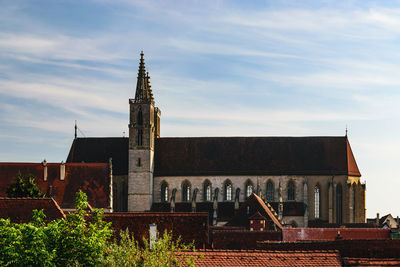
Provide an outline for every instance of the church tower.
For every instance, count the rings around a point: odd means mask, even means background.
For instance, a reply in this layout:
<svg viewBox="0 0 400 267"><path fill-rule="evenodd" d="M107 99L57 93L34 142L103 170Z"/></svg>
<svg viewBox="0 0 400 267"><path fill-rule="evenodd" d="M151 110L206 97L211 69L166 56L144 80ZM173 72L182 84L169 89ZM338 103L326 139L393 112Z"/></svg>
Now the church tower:
<svg viewBox="0 0 400 267"><path fill-rule="evenodd" d="M153 181L154 159L154 150L155 138L160 137L160 119L161 113L159 109L154 106L154 100L150 84L150 78L148 72L146 72L144 63L143 52L141 53L135 97L134 99L129 99L130 109L129 136L129 162L128 185L128 212L150 210L153 197Z"/></svg>

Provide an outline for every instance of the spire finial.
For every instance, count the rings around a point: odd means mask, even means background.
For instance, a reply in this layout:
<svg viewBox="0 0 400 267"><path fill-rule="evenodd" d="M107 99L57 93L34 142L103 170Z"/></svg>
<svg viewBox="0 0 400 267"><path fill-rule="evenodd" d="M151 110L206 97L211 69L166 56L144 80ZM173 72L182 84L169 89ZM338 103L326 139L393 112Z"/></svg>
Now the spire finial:
<svg viewBox="0 0 400 267"><path fill-rule="evenodd" d="M345 135L347 138L348 132L348 128L346 123Z"/></svg>

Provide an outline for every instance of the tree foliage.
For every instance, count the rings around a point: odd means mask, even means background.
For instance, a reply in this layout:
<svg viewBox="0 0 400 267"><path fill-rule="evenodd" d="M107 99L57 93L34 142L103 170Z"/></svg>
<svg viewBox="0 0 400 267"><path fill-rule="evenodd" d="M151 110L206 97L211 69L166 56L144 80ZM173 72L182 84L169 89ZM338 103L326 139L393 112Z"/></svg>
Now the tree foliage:
<svg viewBox="0 0 400 267"><path fill-rule="evenodd" d="M30 223L14 224L8 219L0 219L0 266L194 266L194 257L185 255L182 251L187 250L194 250L194 244L184 245L180 240L174 241L171 233L164 232L162 236L157 236L156 240L143 240L144 247L139 244L128 231L121 232L119 241L110 242L111 235L110 224L104 221L104 215L102 210L94 210L89 213L88 208L87 196L80 191L76 197L76 211L68 214L66 218L55 220L49 223L45 223L45 216L42 210L33 212L33 219Z"/></svg>
<svg viewBox="0 0 400 267"><path fill-rule="evenodd" d="M10 184L6 190L8 197L43 197L44 193L42 192L38 186L35 181L35 176L31 174L24 176L19 172L18 171L17 177L14 178L14 183Z"/></svg>
<svg viewBox="0 0 400 267"><path fill-rule="evenodd" d="M130 235L128 230L120 232L120 240L110 244L102 264L105 266L141 266L145 267L158 266L194 266L195 257L186 255L182 252L189 250L194 252L194 245L192 244L186 245L182 243L180 239L173 241L171 233L165 232L161 235L158 235L157 240L143 240L144 246L140 246L138 242L134 239L133 235Z"/></svg>
<svg viewBox="0 0 400 267"><path fill-rule="evenodd" d="M80 191L77 193L76 204L76 212L71 213L64 219L59 219L46 224L44 220L45 216L43 211L34 211L33 221L25 224L13 224L8 220L0 219L0 266L97 266L101 263L103 256L108 244L107 241L111 236L110 224L103 221L103 212L100 210L94 210L90 215L87 210L88 205L86 195Z"/></svg>

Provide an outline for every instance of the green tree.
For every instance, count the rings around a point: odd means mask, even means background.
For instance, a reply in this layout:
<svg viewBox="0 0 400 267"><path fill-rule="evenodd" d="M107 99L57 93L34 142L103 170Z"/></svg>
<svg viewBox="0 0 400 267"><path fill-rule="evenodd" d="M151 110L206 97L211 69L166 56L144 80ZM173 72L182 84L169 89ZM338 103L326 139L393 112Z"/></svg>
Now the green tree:
<svg viewBox="0 0 400 267"><path fill-rule="evenodd" d="M0 266L55 266L54 261L55 251L48 249L45 227L43 227L43 220L44 216L43 211L34 211L33 220L31 223L23 224L16 224L10 223L10 220L0 219Z"/></svg>
<svg viewBox="0 0 400 267"><path fill-rule="evenodd" d="M107 240L111 237L110 223L107 223L103 220L104 214L103 210L93 210L89 215L87 197L82 191L78 191L76 199L75 212L69 214L66 219L57 220L49 224L48 229L48 246L56 251L55 261L58 266L97 266L102 258L108 244Z"/></svg>
<svg viewBox="0 0 400 267"><path fill-rule="evenodd" d="M18 171L17 177L14 178L14 183L10 184L6 190L8 197L43 197L44 193L42 192L38 186L35 181L35 176L31 174L24 176L19 172Z"/></svg>
<svg viewBox="0 0 400 267"><path fill-rule="evenodd" d="M103 264L105 266L149 266L193 266L196 259L195 257L186 255L183 251L195 251L193 244L185 245L180 239L174 241L171 233L165 232L155 240L148 240L144 239L144 247L140 246L133 236L129 234L128 230L120 232L120 240L111 243L104 257Z"/></svg>
<svg viewBox="0 0 400 267"><path fill-rule="evenodd" d="M59 219L46 224L43 211L34 211L32 222L24 224L13 224L8 220L0 219L0 266L97 266L101 263L108 244L108 240L111 236L110 224L103 221L103 210L95 210L89 214L87 207L88 207L86 195L80 191L77 193L76 204L76 212L68 214L67 218Z"/></svg>

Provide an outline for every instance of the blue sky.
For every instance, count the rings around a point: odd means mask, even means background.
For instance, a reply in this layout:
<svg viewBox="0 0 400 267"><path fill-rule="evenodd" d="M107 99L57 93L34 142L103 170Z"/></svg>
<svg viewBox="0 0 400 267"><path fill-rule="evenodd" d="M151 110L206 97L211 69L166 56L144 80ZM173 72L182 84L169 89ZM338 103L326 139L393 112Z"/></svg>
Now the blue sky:
<svg viewBox="0 0 400 267"><path fill-rule="evenodd" d="M400 215L399 197L400 149L400 1L394 1L252 1L130 1L126 0L70 1L0 1L0 154L0 161L64 161L72 144L74 120L86 136L121 136L127 132L128 116L128 98L134 96L139 54L143 49L157 106L162 110L161 136L343 136L347 125L352 148L362 174L362 180L367 182L367 212L369 217L391 213L395 216Z"/></svg>

